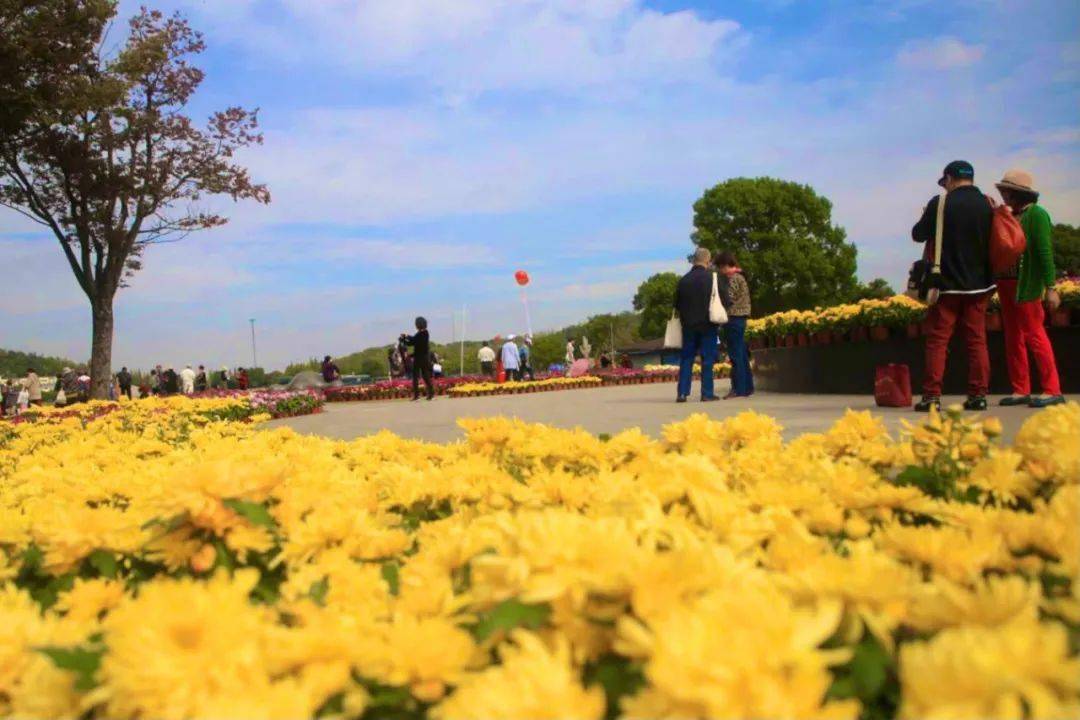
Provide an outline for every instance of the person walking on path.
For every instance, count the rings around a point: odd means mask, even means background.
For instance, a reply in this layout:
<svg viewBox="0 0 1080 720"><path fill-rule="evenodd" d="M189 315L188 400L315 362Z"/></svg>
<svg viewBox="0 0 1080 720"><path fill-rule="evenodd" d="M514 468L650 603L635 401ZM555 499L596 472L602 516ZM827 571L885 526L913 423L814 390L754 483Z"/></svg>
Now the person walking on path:
<svg viewBox="0 0 1080 720"><path fill-rule="evenodd" d="M340 380L341 374L339 368L333 361L332 356L326 355L321 365L321 372L323 380L328 384L333 383Z"/></svg>
<svg viewBox="0 0 1080 720"><path fill-rule="evenodd" d="M206 366L200 365L194 381L195 390L197 393L206 392L209 388L209 381L205 367Z"/></svg>
<svg viewBox="0 0 1080 720"><path fill-rule="evenodd" d="M419 382L422 376L427 392L427 400L431 401L434 397L433 375L430 345L430 338L426 319L418 316L415 320L416 333L412 336L402 335L400 339L403 344L413 348L411 368L413 391L413 401L419 400Z"/></svg>
<svg viewBox="0 0 1080 720"><path fill-rule="evenodd" d="M969 162L958 160L947 164L938 183L946 190L941 255L940 298L928 310L925 325L925 373L922 398L915 406L915 411L928 412L932 407L939 410L948 345L958 324L964 336L968 358L968 396L963 408L970 411L986 410L990 376L990 367L986 336L986 308L994 285L990 268L989 246L993 211L989 200L974 184L974 169ZM921 217L912 230L913 241L932 244L935 240L937 211L941 196L935 196L926 206Z"/></svg>
<svg viewBox="0 0 1080 720"><path fill-rule="evenodd" d="M196 374L190 365L186 365L184 369L180 373L180 378L183 394L188 395L193 395L195 388L195 384Z"/></svg>
<svg viewBox="0 0 1080 720"><path fill-rule="evenodd" d="M686 402L691 390L694 360L701 353L701 401L706 402L719 400L714 391L713 367L718 355L718 326L710 321L709 307L712 294L714 275L709 269L712 255L708 249L699 247L691 257L693 266L679 281L676 289L674 307L681 321L682 329L682 344L677 395L677 402Z"/></svg>
<svg viewBox="0 0 1080 720"><path fill-rule="evenodd" d="M116 379L119 385L121 395L125 396L130 400L132 397L132 378L131 374L125 365L117 374Z"/></svg>
<svg viewBox="0 0 1080 720"><path fill-rule="evenodd" d="M520 370L521 363L519 350L515 342L515 335L510 334L501 349L501 359L507 381L516 381L521 379Z"/></svg>
<svg viewBox="0 0 1080 720"><path fill-rule="evenodd" d="M1018 263L996 279L1004 331L1007 367L1013 394L1001 400L1002 406L1027 405L1038 408L1064 403L1053 349L1044 326L1045 315L1042 303L1044 297L1051 310L1057 309L1061 299L1053 288L1056 278L1051 235L1052 223L1048 212L1038 204L1039 194L1035 189L1033 176L1024 170L1009 170L996 186L1004 202L1018 218L1026 238L1026 248ZM1028 350L1034 355L1043 396L1032 397Z"/></svg>
<svg viewBox="0 0 1080 720"><path fill-rule="evenodd" d="M535 377L531 361L531 348L532 340L531 336L526 335L523 340L522 344L519 348L519 352L520 368L519 373L522 380L527 374L530 381L535 381Z"/></svg>
<svg viewBox="0 0 1080 720"><path fill-rule="evenodd" d="M748 283L733 254L729 252L721 252L715 262L721 282L719 293L728 315L728 321L723 328L724 338L732 368L731 381L731 389L723 399L752 396L755 390L748 347L745 340L745 333L748 320L751 313L751 301Z"/></svg>
<svg viewBox="0 0 1080 720"><path fill-rule="evenodd" d="M494 375L495 352L489 345L489 343L485 341L479 351L477 357L480 364L481 374L485 376L490 376Z"/></svg>
<svg viewBox="0 0 1080 720"><path fill-rule="evenodd" d="M29 368L27 371L26 386L28 394L28 400L30 405L42 405L42 393L40 379L34 368Z"/></svg>

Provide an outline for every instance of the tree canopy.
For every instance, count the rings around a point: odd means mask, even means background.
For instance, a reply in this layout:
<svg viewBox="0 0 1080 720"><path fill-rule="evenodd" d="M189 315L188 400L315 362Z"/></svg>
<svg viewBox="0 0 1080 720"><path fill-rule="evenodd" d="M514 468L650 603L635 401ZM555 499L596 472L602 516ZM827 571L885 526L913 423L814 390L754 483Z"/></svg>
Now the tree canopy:
<svg viewBox="0 0 1080 720"><path fill-rule="evenodd" d="M203 38L179 15L168 16L145 8L130 20L127 37L115 52L107 49L106 31L117 10L113 0L0 0L0 155L0 203L44 227L55 237L78 283L90 302L92 323L91 374L94 397L105 397L110 379L114 296L128 276L140 269L144 251L155 243L178 240L190 232L223 225L227 219L198 206L207 195L224 194L233 198L269 202L269 192L232 160L236 150L261 141L255 112L233 107L212 114L205 129L199 129L184 111L205 76L191 61L204 50Z"/></svg>
<svg viewBox="0 0 1080 720"><path fill-rule="evenodd" d="M667 321L671 317L673 303L679 276L671 271L652 275L640 285L633 299L633 308L641 313L640 335L647 339L663 337Z"/></svg>
<svg viewBox="0 0 1080 720"><path fill-rule="evenodd" d="M809 186L767 177L730 179L707 190L694 204L694 242L715 252L726 250L734 253L749 281L755 314L759 315L783 309L803 309L846 301L853 296L856 286L856 247L846 241L846 231L832 223L830 201L819 195Z"/></svg>
<svg viewBox="0 0 1080 720"><path fill-rule="evenodd" d="M1080 228L1065 224L1055 224L1053 231L1053 245L1055 265L1057 272L1075 276L1080 274Z"/></svg>
<svg viewBox="0 0 1080 720"><path fill-rule="evenodd" d="M866 299L888 299L896 294L891 285L884 278L876 278L867 283L858 283L851 299L855 301Z"/></svg>

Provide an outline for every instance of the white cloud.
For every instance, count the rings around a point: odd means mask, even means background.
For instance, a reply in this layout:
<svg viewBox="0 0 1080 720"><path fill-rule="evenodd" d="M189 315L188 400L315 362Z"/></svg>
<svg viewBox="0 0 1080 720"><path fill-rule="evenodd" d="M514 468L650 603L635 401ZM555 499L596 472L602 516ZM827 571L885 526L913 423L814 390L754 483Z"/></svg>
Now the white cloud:
<svg viewBox="0 0 1080 720"><path fill-rule="evenodd" d="M946 70L966 67L976 64L984 57L985 46L968 44L953 36L943 36L938 38L914 41L904 45L898 53L897 60L901 67L913 69L929 69Z"/></svg>
<svg viewBox="0 0 1080 720"><path fill-rule="evenodd" d="M645 8L641 0L321 0L280 0L231 6L229 2L208 3L192 0L176 0L182 6L235 41L263 51L270 47L278 61L334 64L357 72L381 72L418 78L453 95L498 90L572 91L646 80L681 81L708 70L708 62L740 28L734 21L705 19L693 11L662 13ZM273 25L265 21L268 16L279 18Z"/></svg>

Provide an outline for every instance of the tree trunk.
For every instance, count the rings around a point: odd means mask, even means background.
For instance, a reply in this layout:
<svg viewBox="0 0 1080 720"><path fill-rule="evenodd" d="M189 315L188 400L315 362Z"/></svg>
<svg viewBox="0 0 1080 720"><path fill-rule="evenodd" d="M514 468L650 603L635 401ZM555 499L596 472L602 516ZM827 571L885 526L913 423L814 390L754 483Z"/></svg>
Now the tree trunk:
<svg viewBox="0 0 1080 720"><path fill-rule="evenodd" d="M111 357L113 337L113 316L112 297L105 299L95 299L92 303L92 347L90 365L91 389L91 397L95 399L109 399L109 386L112 381L111 364Z"/></svg>

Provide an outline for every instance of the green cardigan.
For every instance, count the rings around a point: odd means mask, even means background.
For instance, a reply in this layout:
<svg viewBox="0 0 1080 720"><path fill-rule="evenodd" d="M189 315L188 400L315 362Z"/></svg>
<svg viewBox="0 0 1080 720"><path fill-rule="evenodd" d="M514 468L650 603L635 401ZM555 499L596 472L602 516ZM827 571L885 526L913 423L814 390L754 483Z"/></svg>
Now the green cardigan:
<svg viewBox="0 0 1080 720"><path fill-rule="evenodd" d="M1032 204L1020 215L1020 222L1026 237L1026 249L1021 257L1018 275L1017 302L1025 302L1040 300L1046 288L1054 287L1056 277L1051 238L1052 223L1047 211L1036 204Z"/></svg>

